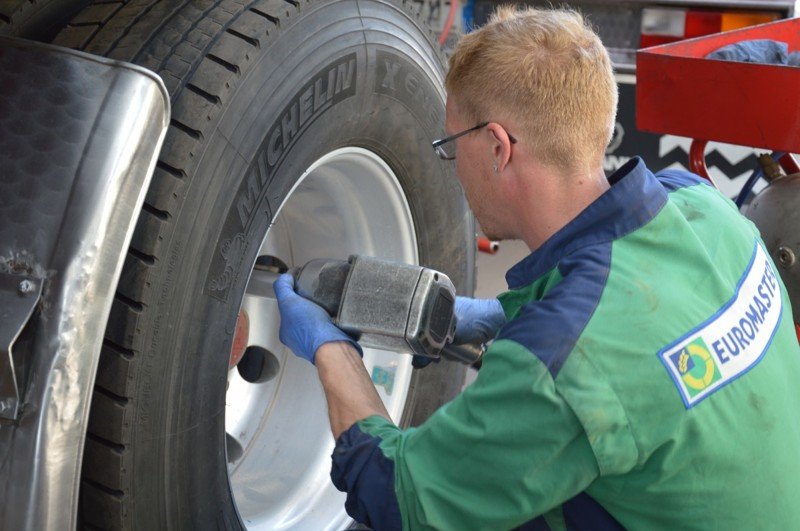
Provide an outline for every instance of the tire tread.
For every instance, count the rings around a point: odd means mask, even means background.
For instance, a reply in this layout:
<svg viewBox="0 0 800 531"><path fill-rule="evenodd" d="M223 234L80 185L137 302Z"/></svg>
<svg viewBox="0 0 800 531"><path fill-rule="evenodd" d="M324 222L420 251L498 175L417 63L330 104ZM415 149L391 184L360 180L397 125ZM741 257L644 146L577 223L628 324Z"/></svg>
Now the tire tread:
<svg viewBox="0 0 800 531"><path fill-rule="evenodd" d="M84 452L87 457L84 462L91 462L93 466L84 466L82 473L83 479L89 481L101 490L106 489L112 496L116 493L124 495L123 488L127 475L127 465L124 447L90 434L87 438Z"/></svg>
<svg viewBox="0 0 800 531"><path fill-rule="evenodd" d="M124 494L113 490L95 481L84 479L81 483L81 504L83 524L98 529L107 530L118 526L118 522L122 521L125 514L124 504L125 500Z"/></svg>
<svg viewBox="0 0 800 531"><path fill-rule="evenodd" d="M49 42L56 33L73 17L92 0L0 0L0 35L7 35L45 42Z"/></svg>

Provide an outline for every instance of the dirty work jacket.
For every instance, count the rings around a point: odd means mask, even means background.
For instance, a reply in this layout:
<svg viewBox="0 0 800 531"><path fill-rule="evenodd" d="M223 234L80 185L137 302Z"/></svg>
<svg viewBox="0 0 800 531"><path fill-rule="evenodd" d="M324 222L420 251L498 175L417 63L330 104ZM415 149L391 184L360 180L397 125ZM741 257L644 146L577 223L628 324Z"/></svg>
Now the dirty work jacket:
<svg viewBox="0 0 800 531"><path fill-rule="evenodd" d="M380 416L363 419L341 435L334 450L332 480L348 493L346 506L351 515L377 529L503 530L526 524L523 529L558 528L703 529L798 529L800 523L800 355L787 294L754 226L737 212L735 205L698 177L676 170L653 175L637 157L611 177L612 187L540 248L507 272L510 291L499 297L509 320L486 353L478 380L419 427L402 431Z"/></svg>

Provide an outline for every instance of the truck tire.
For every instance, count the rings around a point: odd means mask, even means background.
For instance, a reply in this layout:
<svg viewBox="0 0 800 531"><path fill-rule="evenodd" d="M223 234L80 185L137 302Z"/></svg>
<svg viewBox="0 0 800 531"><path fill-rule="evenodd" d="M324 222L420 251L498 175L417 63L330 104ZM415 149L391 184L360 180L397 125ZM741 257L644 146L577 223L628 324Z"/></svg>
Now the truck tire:
<svg viewBox="0 0 800 531"><path fill-rule="evenodd" d="M30 39L42 42L49 42L57 32L65 26L76 13L91 2L91 0L0 0L0 35L10 36Z"/></svg>
<svg viewBox="0 0 800 531"><path fill-rule="evenodd" d="M332 489L328 476L333 441L315 368L287 352L277 340L278 317L265 264L283 261L292 267L315 257L342 257L359 252L420 263L447 273L461 293L471 293L474 282L474 225L450 164L436 159L429 142L444 133L443 65L432 34L422 28L409 4L391 0L204 0L184 1L133 0L90 5L54 39L54 43L146 66L161 75L172 97L171 123L124 266L106 332L94 390L84 456L80 512L85 526L104 529L284 529L341 529L348 524L341 494ZM445 362L414 370L407 355L366 351L365 362L392 414L402 425L417 424L461 390L465 367ZM247 348L239 365L231 369L232 343Z"/></svg>

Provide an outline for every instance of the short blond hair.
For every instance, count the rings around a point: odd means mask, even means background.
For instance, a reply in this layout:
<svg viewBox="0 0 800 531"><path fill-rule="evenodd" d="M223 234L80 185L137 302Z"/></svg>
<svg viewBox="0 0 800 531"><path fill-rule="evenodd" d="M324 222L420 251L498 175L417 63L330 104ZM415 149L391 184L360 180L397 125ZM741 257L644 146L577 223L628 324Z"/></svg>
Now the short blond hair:
<svg viewBox="0 0 800 531"><path fill-rule="evenodd" d="M613 131L618 97L610 59L600 39L579 13L567 10L518 9L501 6L486 25L462 38L450 59L446 83L447 91L456 101L463 116L474 122L511 119L522 131L509 131L529 144L535 156L544 163L568 171L600 163Z"/></svg>

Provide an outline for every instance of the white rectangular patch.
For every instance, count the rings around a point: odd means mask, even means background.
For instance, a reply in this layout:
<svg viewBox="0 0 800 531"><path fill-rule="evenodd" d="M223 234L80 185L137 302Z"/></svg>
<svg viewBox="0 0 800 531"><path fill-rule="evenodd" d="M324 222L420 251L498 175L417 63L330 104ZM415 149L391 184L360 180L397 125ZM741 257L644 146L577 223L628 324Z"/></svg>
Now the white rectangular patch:
<svg viewBox="0 0 800 531"><path fill-rule="evenodd" d="M750 370L761 358L769 346L779 325L782 313L782 297L776 273L766 252L760 243L756 242L753 256L741 279L734 295L720 310L704 323L657 353L676 385L687 409L693 406L714 392Z"/></svg>

